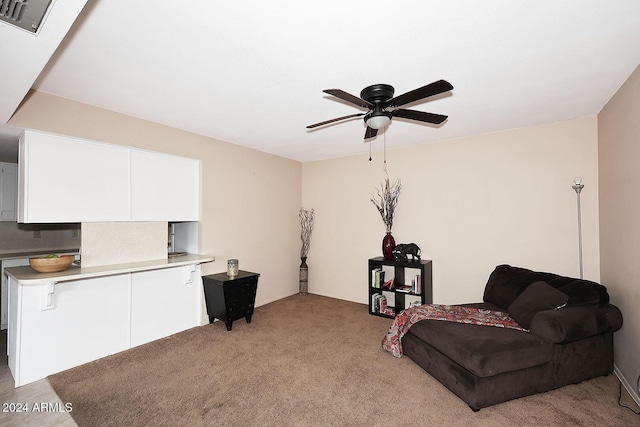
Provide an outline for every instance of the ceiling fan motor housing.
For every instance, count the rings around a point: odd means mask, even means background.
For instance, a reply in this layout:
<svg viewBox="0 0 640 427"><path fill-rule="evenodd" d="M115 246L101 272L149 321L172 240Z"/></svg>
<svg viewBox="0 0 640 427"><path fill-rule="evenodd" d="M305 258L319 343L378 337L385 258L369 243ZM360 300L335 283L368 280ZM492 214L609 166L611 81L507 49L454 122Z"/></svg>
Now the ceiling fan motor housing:
<svg viewBox="0 0 640 427"><path fill-rule="evenodd" d="M376 85L369 86L362 90L360 94L361 98L369 102L374 104L378 104L383 103L392 98L394 94L394 89L392 86L385 84L374 84Z"/></svg>
<svg viewBox="0 0 640 427"><path fill-rule="evenodd" d="M385 111L384 108L386 102L394 96L394 89L392 86L385 84L376 84L367 87L361 91L360 97L365 100L373 104L369 113L364 116L364 121L368 127L375 129L380 129L389 124L391 118L391 114Z"/></svg>

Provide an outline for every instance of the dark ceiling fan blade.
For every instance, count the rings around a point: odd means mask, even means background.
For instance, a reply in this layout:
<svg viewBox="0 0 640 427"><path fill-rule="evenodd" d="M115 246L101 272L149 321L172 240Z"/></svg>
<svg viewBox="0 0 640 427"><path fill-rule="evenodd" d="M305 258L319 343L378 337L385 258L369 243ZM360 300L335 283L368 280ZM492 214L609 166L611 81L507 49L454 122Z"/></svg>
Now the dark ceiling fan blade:
<svg viewBox="0 0 640 427"><path fill-rule="evenodd" d="M448 117L448 116L419 111L404 109L399 109L392 112L391 113L392 116L425 122L435 124L439 124L445 121Z"/></svg>
<svg viewBox="0 0 640 427"><path fill-rule="evenodd" d="M348 93L339 89L328 89L322 91L328 94L330 94L348 102L355 105L360 107L369 108L373 107L373 104L363 99Z"/></svg>
<svg viewBox="0 0 640 427"><path fill-rule="evenodd" d="M364 139L369 139L374 137L377 135L378 129L370 128L368 125L365 134Z"/></svg>
<svg viewBox="0 0 640 427"><path fill-rule="evenodd" d="M439 94L453 89L453 86L448 82L444 80L440 80L411 91L388 100L385 105L395 107L400 106L425 98Z"/></svg>
<svg viewBox="0 0 640 427"><path fill-rule="evenodd" d="M333 119L321 122L307 126L306 128L310 129L328 124L342 120L362 116L366 113L355 113L357 114L353 114Z"/></svg>

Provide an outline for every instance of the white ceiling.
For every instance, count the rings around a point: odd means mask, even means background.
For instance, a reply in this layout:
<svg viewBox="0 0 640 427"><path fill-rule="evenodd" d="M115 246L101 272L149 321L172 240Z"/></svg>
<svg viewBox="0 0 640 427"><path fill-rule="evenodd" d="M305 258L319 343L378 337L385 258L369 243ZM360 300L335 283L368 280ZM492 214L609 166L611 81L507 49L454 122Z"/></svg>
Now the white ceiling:
<svg viewBox="0 0 640 427"><path fill-rule="evenodd" d="M407 107L450 116L440 127L395 118L389 127L372 140L372 149L390 148L569 119L597 114L640 63L640 2L636 0L451 1L413 0L394 2L375 0L326 0L314 3L290 0L254 1L193 0L189 2L161 1L89 0L51 60L40 58L35 65L22 60L9 73L19 73L29 86L22 93L0 98L0 111L12 110L3 117L5 123L30 88L296 160L309 161L368 152L369 144L363 144L365 126L360 117L309 131L305 125L358 112L358 108L323 93L323 89L338 88L357 96L365 86L383 82L395 87L397 95L443 78L455 86L449 96L439 96ZM86 0L56 0L51 13L75 8ZM2 39L24 38L23 31L0 23ZM48 18L41 30L43 34L49 26L65 26Z"/></svg>

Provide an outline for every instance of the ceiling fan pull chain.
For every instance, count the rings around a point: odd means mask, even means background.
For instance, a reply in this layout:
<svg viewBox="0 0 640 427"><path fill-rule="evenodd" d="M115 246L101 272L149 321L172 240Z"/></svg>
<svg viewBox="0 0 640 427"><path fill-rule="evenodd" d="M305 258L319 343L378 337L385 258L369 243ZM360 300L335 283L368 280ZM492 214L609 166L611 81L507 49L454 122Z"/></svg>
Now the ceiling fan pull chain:
<svg viewBox="0 0 640 427"><path fill-rule="evenodd" d="M383 132L383 147L384 157L385 173L386 171L386 163L387 165L386 156L386 132L387 131Z"/></svg>
<svg viewBox="0 0 640 427"><path fill-rule="evenodd" d="M371 152L371 142L369 142L369 159L370 163L372 161Z"/></svg>

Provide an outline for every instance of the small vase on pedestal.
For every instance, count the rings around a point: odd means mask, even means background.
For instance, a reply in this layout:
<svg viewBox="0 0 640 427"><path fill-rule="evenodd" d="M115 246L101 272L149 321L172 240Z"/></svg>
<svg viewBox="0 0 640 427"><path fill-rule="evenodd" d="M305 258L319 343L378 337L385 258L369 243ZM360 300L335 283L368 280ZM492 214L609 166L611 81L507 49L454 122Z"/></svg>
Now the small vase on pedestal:
<svg viewBox="0 0 640 427"><path fill-rule="evenodd" d="M308 295L308 266L306 262L307 257L301 257L301 261L299 277L299 295Z"/></svg>
<svg viewBox="0 0 640 427"><path fill-rule="evenodd" d="M393 260L393 250L395 247L395 241L391 233L391 231L387 231L385 237L383 238L382 245L382 249L383 255L385 260Z"/></svg>

